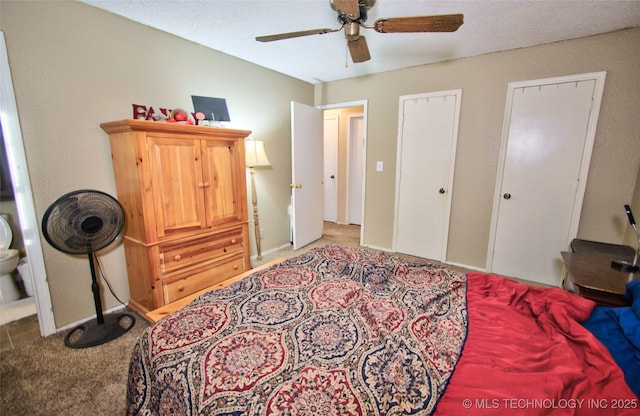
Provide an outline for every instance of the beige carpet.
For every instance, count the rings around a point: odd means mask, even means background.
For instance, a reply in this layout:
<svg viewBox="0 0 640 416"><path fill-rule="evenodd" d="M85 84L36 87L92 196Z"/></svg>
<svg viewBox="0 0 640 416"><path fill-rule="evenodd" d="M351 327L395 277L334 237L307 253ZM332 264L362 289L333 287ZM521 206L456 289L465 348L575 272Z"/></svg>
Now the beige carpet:
<svg viewBox="0 0 640 416"><path fill-rule="evenodd" d="M44 338L35 338L20 343L13 351L3 352L0 358L0 415L91 415L95 416L108 415L123 415L125 407L125 392L129 358L136 339L148 325L144 319L137 317L135 326L124 335L112 341L97 347L78 349L67 348L64 344L64 334L58 334Z"/></svg>
<svg viewBox="0 0 640 416"><path fill-rule="evenodd" d="M35 336L20 341L13 350L0 352L0 416L27 415L50 415L104 416L123 415L126 407L126 386L129 360L135 341L149 324L142 318L137 317L135 326L126 334L101 346L83 349L72 349L64 345L64 334L58 334L45 338ZM253 267L280 257L290 258L317 246L337 243L358 247L360 239L360 226L340 226L325 222L323 238L297 251L287 248L265 254L263 260L254 262Z"/></svg>

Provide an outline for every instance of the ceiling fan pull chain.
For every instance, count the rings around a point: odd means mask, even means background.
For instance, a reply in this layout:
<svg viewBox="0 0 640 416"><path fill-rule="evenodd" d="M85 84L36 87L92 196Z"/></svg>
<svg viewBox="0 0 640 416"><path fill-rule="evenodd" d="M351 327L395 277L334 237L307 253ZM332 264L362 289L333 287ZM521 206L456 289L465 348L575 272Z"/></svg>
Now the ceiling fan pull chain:
<svg viewBox="0 0 640 416"><path fill-rule="evenodd" d="M349 45L345 44L345 68L347 68L349 67L348 60L348 46Z"/></svg>

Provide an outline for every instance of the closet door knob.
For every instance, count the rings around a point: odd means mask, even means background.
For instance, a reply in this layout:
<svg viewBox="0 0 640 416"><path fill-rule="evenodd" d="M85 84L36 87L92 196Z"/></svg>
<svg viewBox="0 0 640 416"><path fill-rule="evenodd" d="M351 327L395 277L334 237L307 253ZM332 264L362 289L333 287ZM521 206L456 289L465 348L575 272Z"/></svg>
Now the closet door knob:
<svg viewBox="0 0 640 416"><path fill-rule="evenodd" d="M509 193L505 193L503 196L503 198L507 200L511 198L511 194Z"/></svg>
<svg viewBox="0 0 640 416"><path fill-rule="evenodd" d="M440 194L444 194L445 193L445 189L444 188L440 188L439 191Z"/></svg>

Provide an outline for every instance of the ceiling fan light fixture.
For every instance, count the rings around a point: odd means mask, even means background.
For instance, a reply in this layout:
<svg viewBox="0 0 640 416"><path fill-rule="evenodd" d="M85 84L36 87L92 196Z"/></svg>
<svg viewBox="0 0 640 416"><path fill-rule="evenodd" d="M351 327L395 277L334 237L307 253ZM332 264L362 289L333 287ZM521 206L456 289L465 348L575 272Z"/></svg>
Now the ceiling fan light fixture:
<svg viewBox="0 0 640 416"><path fill-rule="evenodd" d="M360 26L357 22L352 22L344 26L344 34L346 39L350 41L354 41L357 40L360 36L359 30Z"/></svg>

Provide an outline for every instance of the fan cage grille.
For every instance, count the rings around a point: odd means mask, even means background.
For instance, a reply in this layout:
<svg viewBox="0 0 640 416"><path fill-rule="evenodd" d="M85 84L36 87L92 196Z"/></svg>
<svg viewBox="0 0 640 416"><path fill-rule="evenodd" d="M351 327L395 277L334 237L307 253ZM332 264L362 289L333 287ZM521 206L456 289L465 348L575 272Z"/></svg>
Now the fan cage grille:
<svg viewBox="0 0 640 416"><path fill-rule="evenodd" d="M63 195L48 208L43 217L42 228L45 239L55 248L63 252L71 254L89 254L103 249L119 238L124 227L125 219L124 210L117 200L104 192L93 190L79 190Z"/></svg>

